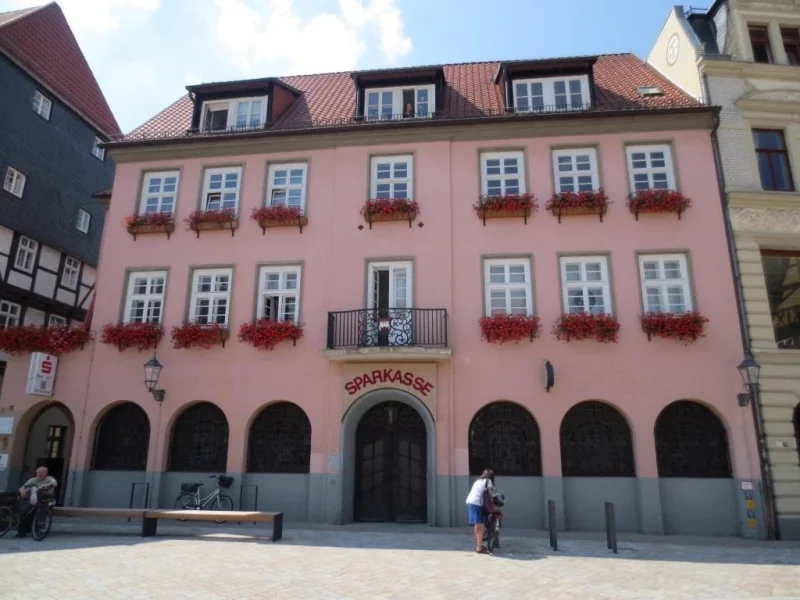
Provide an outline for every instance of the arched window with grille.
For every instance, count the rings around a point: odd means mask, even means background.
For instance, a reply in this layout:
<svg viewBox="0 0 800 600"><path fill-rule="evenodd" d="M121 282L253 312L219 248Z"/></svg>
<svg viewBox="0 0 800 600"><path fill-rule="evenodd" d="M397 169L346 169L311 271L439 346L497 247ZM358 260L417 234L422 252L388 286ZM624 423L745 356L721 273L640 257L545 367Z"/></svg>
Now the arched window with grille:
<svg viewBox="0 0 800 600"><path fill-rule="evenodd" d="M146 470L150 432L150 425L147 415L142 407L132 402L124 402L113 407L103 416L97 428L92 463L92 468L96 470L106 470L125 471Z"/></svg>
<svg viewBox="0 0 800 600"><path fill-rule="evenodd" d="M252 423L249 434L247 472L276 473L310 473L311 424L304 410L292 402L278 402L263 409Z"/></svg>
<svg viewBox="0 0 800 600"><path fill-rule="evenodd" d="M685 400L674 402L664 408L657 418L655 426L655 435L658 473L661 478L728 478L732 476L727 435L723 424L713 412L699 403Z"/></svg>
<svg viewBox="0 0 800 600"><path fill-rule="evenodd" d="M566 414L561 424L560 433L562 476L567 477L635 477L635 470L632 441L630 429L625 419L619 411L607 404L596 401L586 401L573 406Z"/></svg>
<svg viewBox="0 0 800 600"><path fill-rule="evenodd" d="M229 430L227 420L220 408L209 402L201 402L191 406L178 416L172 430L169 455L169 471L226 472Z"/></svg>
<svg viewBox="0 0 800 600"><path fill-rule="evenodd" d="M480 475L485 468L493 469L497 475L512 476L542 476L540 436L538 426L532 415L523 407L512 402L502 401L487 405L477 412L469 426L469 467L471 475Z"/></svg>

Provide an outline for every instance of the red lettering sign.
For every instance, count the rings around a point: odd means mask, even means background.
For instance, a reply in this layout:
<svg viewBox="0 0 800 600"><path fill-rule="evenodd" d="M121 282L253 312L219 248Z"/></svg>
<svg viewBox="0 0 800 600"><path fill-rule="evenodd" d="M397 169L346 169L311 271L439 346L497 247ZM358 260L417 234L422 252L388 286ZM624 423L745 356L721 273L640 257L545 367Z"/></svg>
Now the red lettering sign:
<svg viewBox="0 0 800 600"><path fill-rule="evenodd" d="M42 374L47 375L48 375L52 372L53 364L50 360L45 359L42 362L40 370Z"/></svg>
<svg viewBox="0 0 800 600"><path fill-rule="evenodd" d="M382 369L364 373L356 376L346 383L344 387L347 393L352 396L368 386L384 383L385 384L394 383L411 388L423 396L427 397L434 390L434 385L423 378L410 372L404 371L397 369Z"/></svg>

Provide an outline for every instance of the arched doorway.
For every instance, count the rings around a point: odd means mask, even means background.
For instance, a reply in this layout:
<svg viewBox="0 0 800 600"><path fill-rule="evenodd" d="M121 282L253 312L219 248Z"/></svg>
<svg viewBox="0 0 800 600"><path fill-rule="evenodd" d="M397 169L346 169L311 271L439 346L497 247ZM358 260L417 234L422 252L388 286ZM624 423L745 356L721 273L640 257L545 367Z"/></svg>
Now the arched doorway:
<svg viewBox="0 0 800 600"><path fill-rule="evenodd" d="M356 462L355 519L360 521L425 522L427 518L427 435L425 425L419 413L409 405L401 402L388 401L377 405L366 412L359 422L356 434Z"/></svg>
<svg viewBox="0 0 800 600"><path fill-rule="evenodd" d="M73 417L69 409L61 403L55 402L46 404L32 419L27 432L21 475L19 484L34 476L36 467L43 466L47 467L49 474L57 480L57 502L62 505L68 485L67 480L75 426Z"/></svg>

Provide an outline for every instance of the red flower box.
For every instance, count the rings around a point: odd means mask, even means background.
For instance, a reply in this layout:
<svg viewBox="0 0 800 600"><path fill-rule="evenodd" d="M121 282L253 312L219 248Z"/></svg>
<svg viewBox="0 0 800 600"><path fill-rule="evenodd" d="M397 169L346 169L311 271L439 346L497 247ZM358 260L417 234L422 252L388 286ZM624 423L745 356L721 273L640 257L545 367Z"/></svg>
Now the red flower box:
<svg viewBox="0 0 800 600"><path fill-rule="evenodd" d="M271 350L277 345L282 342L291 340L295 346L297 341L303 337L303 324L290 321L260 319L252 322L244 323L240 328L238 335L239 340L252 345L259 350Z"/></svg>
<svg viewBox="0 0 800 600"><path fill-rule="evenodd" d="M170 212L160 212L158 213L147 213L139 215L131 215L123 219L123 225L127 230L135 239L138 234L157 233L167 233L168 240L175 227L174 214Z"/></svg>
<svg viewBox="0 0 800 600"><path fill-rule="evenodd" d="M251 219L257 222L261 226L264 233L268 227L278 227L299 226L302 233L302 227L308 224L308 219L303 213L301 207L296 207L281 205L256 208L252 209Z"/></svg>
<svg viewBox="0 0 800 600"><path fill-rule="evenodd" d="M605 314L575 313L568 313L561 315L554 325L552 332L558 340L564 341L594 339L600 343L616 342L620 325L611 315Z"/></svg>
<svg viewBox="0 0 800 600"><path fill-rule="evenodd" d="M233 236L235 230L238 226L238 222L235 211L231 209L222 209L220 210L200 210L192 212L184 221L187 225L189 230L196 231L198 238L200 231L207 230L230 229Z"/></svg>
<svg viewBox="0 0 800 600"><path fill-rule="evenodd" d="M140 352L156 347L163 336L164 330L160 324L150 323L120 323L116 324L108 324L103 327L101 334L101 342L105 344L114 345L118 347L120 352L132 347L136 347Z"/></svg>
<svg viewBox="0 0 800 600"><path fill-rule="evenodd" d="M538 204L537 200L533 194L525 193L527 194L516 194L497 196L481 195L473 207L478 217L484 220L484 226L486 218L496 218L523 217L526 223L529 216L538 209Z"/></svg>
<svg viewBox="0 0 800 600"><path fill-rule="evenodd" d="M602 217L606 212L610 203L608 197L602 189L594 191L566 192L555 193L548 201L545 206L546 210L551 211L553 215L558 217L560 222L562 216L584 214L599 214L602 222Z"/></svg>
<svg viewBox="0 0 800 600"><path fill-rule="evenodd" d="M631 213L635 215L637 220L639 214L644 212L655 213L673 212L677 213L679 218L684 211L691 206L691 200L679 192L671 190L642 190L632 193L628 197L628 205Z"/></svg>
<svg viewBox="0 0 800 600"><path fill-rule="evenodd" d="M26 326L17 326L0 329L0 350L15 355L27 353L40 352L59 355L68 353L81 348L93 338L91 332L81 327L44 327L32 325Z"/></svg>
<svg viewBox="0 0 800 600"><path fill-rule="evenodd" d="M178 349L200 348L205 349L210 349L215 345L221 344L224 348L225 342L229 337L229 330L227 326L219 324L200 324L192 322L184 322L182 325L173 327L171 333L173 348Z"/></svg>
<svg viewBox="0 0 800 600"><path fill-rule="evenodd" d="M642 328L650 340L652 336L677 339L689 344L704 336L705 323L710 320L696 312L689 311L682 314L647 312L641 318Z"/></svg>
<svg viewBox="0 0 800 600"><path fill-rule="evenodd" d="M541 328L539 317L526 315L510 315L502 313L492 316L482 317L479 322L482 333L482 338L491 343L517 342L528 337L531 342L539 337Z"/></svg>
<svg viewBox="0 0 800 600"><path fill-rule="evenodd" d="M380 198L367 200L362 207L360 212L371 226L373 222L394 221L403 221L407 220L411 227L411 222L415 220L420 211L418 202L407 198Z"/></svg>

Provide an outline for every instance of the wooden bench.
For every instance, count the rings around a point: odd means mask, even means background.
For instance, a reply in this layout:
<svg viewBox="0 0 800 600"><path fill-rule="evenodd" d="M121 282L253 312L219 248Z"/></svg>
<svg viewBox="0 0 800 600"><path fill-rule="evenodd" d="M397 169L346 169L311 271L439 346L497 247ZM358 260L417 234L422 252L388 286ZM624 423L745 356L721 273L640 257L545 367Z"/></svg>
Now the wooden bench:
<svg viewBox="0 0 800 600"><path fill-rule="evenodd" d="M230 521L245 521L267 523L273 523L272 542L282 539L283 512L231 511L157 510L114 508L62 507L53 507L53 516L74 517L90 517L113 518L142 519L142 537L150 537L156 535L158 520L205 521L225 520Z"/></svg>

